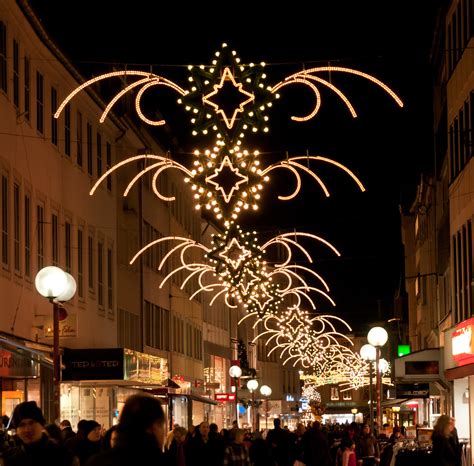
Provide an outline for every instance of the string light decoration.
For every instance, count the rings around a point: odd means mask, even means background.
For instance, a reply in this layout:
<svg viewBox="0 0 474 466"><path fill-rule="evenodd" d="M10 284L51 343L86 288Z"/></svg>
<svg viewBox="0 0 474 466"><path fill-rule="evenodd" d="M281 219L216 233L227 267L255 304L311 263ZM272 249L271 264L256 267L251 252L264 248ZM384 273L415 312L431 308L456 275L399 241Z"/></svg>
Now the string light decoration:
<svg viewBox="0 0 474 466"><path fill-rule="evenodd" d="M328 293L329 287L321 276L307 267L292 263L296 250L312 264L313 258L300 241L306 238L321 243L340 256L337 249L330 243L315 235L303 232L283 233L272 238L263 245L259 245L256 232L243 232L239 226L233 223L224 233L213 235L211 248L188 238L173 236L163 237L150 242L138 251L130 261L132 265L145 251L162 243L171 245L168 252L162 257L157 270L162 271L166 264L171 265L173 256L178 258L178 263L163 279L159 285L161 289L169 279L182 271L186 274L180 286L182 290L192 279L196 279L197 287L189 297L190 301L200 293L206 292L212 294L211 305L222 295L228 307L236 308L239 302L247 311L249 316L256 316L260 318L267 314L275 313L280 307L284 300L296 300L299 306L302 298L311 305L312 309L316 309L316 304L311 294L316 293L326 298L331 304L336 305ZM285 254L279 262L270 265L264 260L268 249L280 245ZM318 280L321 285L317 285L309 281L305 275ZM200 255L201 259L196 260L196 252Z"/></svg>
<svg viewBox="0 0 474 466"><path fill-rule="evenodd" d="M319 391L317 390L317 386L313 384L305 382L305 383L302 390L302 395L301 397L306 400L310 403L312 401L321 402L321 395Z"/></svg>
<svg viewBox="0 0 474 466"><path fill-rule="evenodd" d="M127 70L108 73L89 80L70 93L61 104L55 114L55 118L59 117L64 108L78 93L94 83L111 78L122 78L125 86L110 100L100 119L102 123L116 103L129 92L136 90L135 107L140 119L149 125L158 126L165 124L165 120L150 120L142 111L141 102L147 90L156 86L165 86L179 94L178 102L191 114L192 134L205 137L211 132L213 136L212 149L196 149L193 167L188 168L168 158L168 162L147 168L142 175L154 169L154 193L163 200L168 197L159 194L157 183L159 172L172 167L181 170L185 176L184 180L190 184L196 201L195 209L202 209L227 226L245 210L258 210L260 197L264 186L269 180L269 173L278 168L283 168L291 172L296 178L296 188L292 194L278 196L282 200L292 200L299 192L302 184L300 172L305 172L318 183L326 196L331 195L324 182L310 166L309 162L321 162L331 164L345 171L364 192L363 185L353 172L341 164L325 157L317 156L296 156L262 167L258 158L258 151L242 148L242 142L247 132L269 131L267 113L279 95L280 90L291 84L307 85L316 97L315 108L305 117L292 116L293 120L299 122L307 121L317 115L321 106L320 85L336 93L348 107L354 118L357 114L346 95L329 80L321 77L322 73L343 73L363 78L383 89L402 108L403 103L393 90L376 78L366 73L348 68L333 66L317 67L291 74L282 81L273 85L266 85L265 63L255 64L243 64L235 51L223 44L210 65L189 66L188 88L184 88L165 77L150 72ZM130 78L139 78L131 83L126 82ZM114 171L114 167L107 172L104 178ZM127 161L137 160L132 157Z"/></svg>

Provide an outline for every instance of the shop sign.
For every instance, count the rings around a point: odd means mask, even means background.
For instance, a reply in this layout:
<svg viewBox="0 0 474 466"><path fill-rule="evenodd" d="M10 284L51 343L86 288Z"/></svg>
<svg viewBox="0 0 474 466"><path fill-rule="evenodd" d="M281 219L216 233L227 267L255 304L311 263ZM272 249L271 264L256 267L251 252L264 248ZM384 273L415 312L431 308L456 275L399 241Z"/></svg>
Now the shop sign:
<svg viewBox="0 0 474 466"><path fill-rule="evenodd" d="M71 349L65 349L63 354L62 361L64 368L62 372L62 378L64 381L83 380L124 380L124 352L123 348L106 348L104 349L81 349L77 350Z"/></svg>
<svg viewBox="0 0 474 466"><path fill-rule="evenodd" d="M338 401L334 402L327 402L326 405L328 407L334 407L345 408L354 407L356 406L356 402L354 401Z"/></svg>
<svg viewBox="0 0 474 466"><path fill-rule="evenodd" d="M216 393L215 396L215 400L221 402L235 402L236 396L235 394L229 393Z"/></svg>
<svg viewBox="0 0 474 466"><path fill-rule="evenodd" d="M218 382L209 382L205 384L205 387L208 389L219 389L220 387L220 383Z"/></svg>
<svg viewBox="0 0 474 466"><path fill-rule="evenodd" d="M404 399L429 398L429 383L419 383L417 384L396 384L396 398L400 399Z"/></svg>
<svg viewBox="0 0 474 466"><path fill-rule="evenodd" d="M474 362L474 341L473 336L474 318L471 318L457 325L452 334L452 356L459 366L469 364Z"/></svg>
<svg viewBox="0 0 474 466"><path fill-rule="evenodd" d="M439 361L405 361L405 375L439 375Z"/></svg>
<svg viewBox="0 0 474 466"><path fill-rule="evenodd" d="M39 364L30 357L20 355L6 350L0 349L0 377L12 378L19 377L25 378L30 377L37 377L39 374Z"/></svg>
<svg viewBox="0 0 474 466"><path fill-rule="evenodd" d="M77 325L77 315L74 313L69 315L63 320L59 320L59 338L69 338L78 336ZM44 330L44 334L45 338L53 338L54 334L53 329L53 322L52 318L48 318L45 323Z"/></svg>

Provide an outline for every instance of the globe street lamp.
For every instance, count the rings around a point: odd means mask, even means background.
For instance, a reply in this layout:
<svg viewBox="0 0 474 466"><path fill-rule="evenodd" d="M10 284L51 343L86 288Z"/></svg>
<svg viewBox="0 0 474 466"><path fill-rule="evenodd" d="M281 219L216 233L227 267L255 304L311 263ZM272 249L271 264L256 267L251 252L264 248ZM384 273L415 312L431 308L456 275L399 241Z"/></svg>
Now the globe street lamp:
<svg viewBox="0 0 474 466"><path fill-rule="evenodd" d="M233 378L234 382L235 392L235 407L236 417L237 427L240 427L239 424L238 398L238 380L241 376L242 374L242 370L239 366L235 365L234 365L229 368L229 374L231 378Z"/></svg>
<svg viewBox="0 0 474 466"><path fill-rule="evenodd" d="M366 344L361 347L360 352L361 358L369 363L369 401L370 425L373 434L374 429L373 408L372 380L372 369L373 371L372 365L376 358L376 348L370 344Z"/></svg>
<svg viewBox="0 0 474 466"><path fill-rule="evenodd" d="M265 385L262 385L260 389L260 392L263 397L265 397L265 401L266 403L265 407L266 419L266 428L268 431L268 399L271 395L272 394L272 390L269 386Z"/></svg>
<svg viewBox="0 0 474 466"><path fill-rule="evenodd" d="M53 305L53 380L54 392L53 396L55 421L60 418L60 380L61 376L59 347L59 326L61 303L70 300L74 295L76 291L76 283L74 278L69 274L58 267L52 266L48 266L41 269L37 274L35 278L35 286L38 292L49 300Z"/></svg>
<svg viewBox="0 0 474 466"><path fill-rule="evenodd" d="M380 429L383 423L383 419L381 407L381 372L379 367L380 359L381 347L384 346L388 339L388 334L386 330L382 327L373 327L368 333L367 338L369 343L376 348L376 386L377 420Z"/></svg>
<svg viewBox="0 0 474 466"><path fill-rule="evenodd" d="M251 393L252 397L252 430L255 431L257 430L256 425L256 418L255 414L256 410L255 401L255 389L256 391L259 385L258 381L255 379L250 379L247 383L247 387Z"/></svg>
<svg viewBox="0 0 474 466"><path fill-rule="evenodd" d="M356 419L356 415L358 411L358 409L357 408L353 408L352 407L351 412L353 415L353 421L354 423Z"/></svg>

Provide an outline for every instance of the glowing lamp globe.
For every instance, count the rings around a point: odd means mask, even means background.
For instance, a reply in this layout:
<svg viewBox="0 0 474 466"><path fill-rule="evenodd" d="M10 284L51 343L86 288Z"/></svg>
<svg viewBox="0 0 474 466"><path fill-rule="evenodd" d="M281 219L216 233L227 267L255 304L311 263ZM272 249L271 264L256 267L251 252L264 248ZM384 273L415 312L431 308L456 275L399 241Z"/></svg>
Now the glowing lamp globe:
<svg viewBox="0 0 474 466"><path fill-rule="evenodd" d="M247 382L247 388L251 391L255 391L258 387L258 381L254 379L252 379Z"/></svg>
<svg viewBox="0 0 474 466"><path fill-rule="evenodd" d="M375 361L376 357L376 348L370 344L366 344L362 346L360 350L360 354L363 360L368 361Z"/></svg>
<svg viewBox="0 0 474 466"><path fill-rule="evenodd" d="M65 272L59 268L54 266L48 266L41 269L37 274L35 278L35 286L38 292L43 296L49 299L55 299L57 298L67 291L68 283L68 278Z"/></svg>
<svg viewBox="0 0 474 466"><path fill-rule="evenodd" d="M351 413L355 415L356 413L357 415L358 409L356 408L352 408L351 411Z"/></svg>
<svg viewBox="0 0 474 466"><path fill-rule="evenodd" d="M237 378L241 377L242 373L242 371L240 367L235 365L230 367L229 372L230 377Z"/></svg>
<svg viewBox="0 0 474 466"><path fill-rule="evenodd" d="M55 298L55 301L60 302L65 302L71 300L74 295L76 291L77 287L76 282L73 276L66 272L65 273L65 274L67 278L67 285L63 293Z"/></svg>
<svg viewBox="0 0 474 466"><path fill-rule="evenodd" d="M272 389L268 386L266 385L262 385L260 389L260 393L265 397L269 397L272 393Z"/></svg>
<svg viewBox="0 0 474 466"><path fill-rule="evenodd" d="M379 360L379 372L382 373L386 373L389 368L389 363L383 358Z"/></svg>
<svg viewBox="0 0 474 466"><path fill-rule="evenodd" d="M386 330L384 328L380 327L374 327L369 331L367 336L368 342L372 345L376 347L379 347L384 346L388 339L388 334Z"/></svg>

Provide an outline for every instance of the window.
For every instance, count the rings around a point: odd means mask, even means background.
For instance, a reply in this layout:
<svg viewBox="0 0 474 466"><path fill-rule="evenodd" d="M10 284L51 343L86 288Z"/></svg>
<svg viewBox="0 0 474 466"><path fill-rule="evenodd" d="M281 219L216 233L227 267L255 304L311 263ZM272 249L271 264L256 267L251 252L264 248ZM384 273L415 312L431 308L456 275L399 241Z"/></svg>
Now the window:
<svg viewBox="0 0 474 466"><path fill-rule="evenodd" d="M37 120L36 121L36 128L39 132L43 134L44 130L44 79L42 74L37 71L36 76L36 116Z"/></svg>
<svg viewBox="0 0 474 466"><path fill-rule="evenodd" d="M184 324L181 318L177 317L178 316L173 316L173 351L179 353L184 354Z"/></svg>
<svg viewBox="0 0 474 466"><path fill-rule="evenodd" d="M76 128L77 132L76 136L77 140L77 164L82 167L83 163L82 142L83 137L82 128L82 114L79 112L77 112L77 117Z"/></svg>
<svg viewBox="0 0 474 466"><path fill-rule="evenodd" d="M96 137L97 143L96 151L97 161L97 177L99 178L102 174L102 141L101 134L97 132L97 139Z"/></svg>
<svg viewBox="0 0 474 466"><path fill-rule="evenodd" d="M30 58L25 56L24 59L24 115L26 120L30 120Z"/></svg>
<svg viewBox="0 0 474 466"><path fill-rule="evenodd" d="M7 73L7 38L6 27L5 23L0 21L0 89L7 93L7 78L8 80Z"/></svg>
<svg viewBox="0 0 474 466"><path fill-rule="evenodd" d="M65 124L64 131L65 143L64 150L66 155L69 156L71 155L71 109L69 104L67 104L64 109L65 113Z"/></svg>
<svg viewBox="0 0 474 466"><path fill-rule="evenodd" d="M83 231L80 229L78 229L78 235L77 239L78 243L77 254L78 252L77 263L77 278L78 276L77 287L78 295L81 299L83 296L83 271L84 273L83 266Z"/></svg>
<svg viewBox="0 0 474 466"><path fill-rule="evenodd" d="M93 241L93 237L89 235L88 240L88 282L89 290L93 291L94 287L94 268Z"/></svg>
<svg viewBox="0 0 474 466"><path fill-rule="evenodd" d="M103 251L103 243L99 241L98 244L98 258L97 256L98 262L98 302L99 306L103 306Z"/></svg>
<svg viewBox="0 0 474 466"><path fill-rule="evenodd" d="M112 249L108 248L107 251L107 304L109 311L113 311L113 262Z"/></svg>
<svg viewBox="0 0 474 466"><path fill-rule="evenodd" d="M19 109L19 84L20 86L19 77L19 45L17 41L13 39L13 102L16 108Z"/></svg>
<svg viewBox="0 0 474 466"><path fill-rule="evenodd" d="M147 301L145 301L145 345L166 351L169 351L169 311L154 304Z"/></svg>
<svg viewBox="0 0 474 466"><path fill-rule="evenodd" d="M111 149L111 145L108 141L106 144L106 170L110 170L112 162ZM107 188L110 192L112 189L112 177L108 176L106 181L107 185Z"/></svg>
<svg viewBox="0 0 474 466"><path fill-rule="evenodd" d="M14 185L13 197L14 205L13 204L14 212L13 224L14 254L14 268L16 272L20 273L20 209L20 187L16 182Z"/></svg>
<svg viewBox="0 0 474 466"><path fill-rule="evenodd" d="M338 387L331 387L330 391L331 395L330 394L331 398L332 401L339 400L339 392Z"/></svg>
<svg viewBox="0 0 474 466"><path fill-rule="evenodd" d="M93 174L93 167L92 146L92 125L89 123L87 123L86 135L87 157L87 166L88 174L92 176Z"/></svg>
<svg viewBox="0 0 474 466"><path fill-rule="evenodd" d="M71 244L71 223L67 221L65 223L65 268L66 272L71 273L72 269L72 265Z"/></svg>
<svg viewBox="0 0 474 466"><path fill-rule="evenodd" d="M9 216L9 211L8 207L9 203L8 194L8 181L9 183L8 176L2 175L2 213L1 217L2 225L2 262L4 266L8 267L9 261L9 226L8 222Z"/></svg>
<svg viewBox="0 0 474 466"><path fill-rule="evenodd" d="M118 347L128 348L134 350L140 350L140 320L138 315L129 312L119 308L117 321L118 333Z"/></svg>
<svg viewBox="0 0 474 466"><path fill-rule="evenodd" d="M51 226L52 228L52 261L53 265L57 266L59 262L58 236L58 215L53 213L52 216Z"/></svg>
<svg viewBox="0 0 474 466"><path fill-rule="evenodd" d="M352 400L352 390L347 390L341 393L343 393L343 400L348 400L346 401Z"/></svg>
<svg viewBox="0 0 474 466"><path fill-rule="evenodd" d="M51 87L51 139L52 143L56 146L58 145L58 122L54 115L57 109L57 90L53 87Z"/></svg>
<svg viewBox="0 0 474 466"><path fill-rule="evenodd" d="M38 204L37 207L37 265L38 271L44 267L44 207Z"/></svg>
<svg viewBox="0 0 474 466"><path fill-rule="evenodd" d="M24 201L24 218L25 232L24 230L25 238L25 275L30 277L31 273L31 213L31 202L29 194L25 194Z"/></svg>

